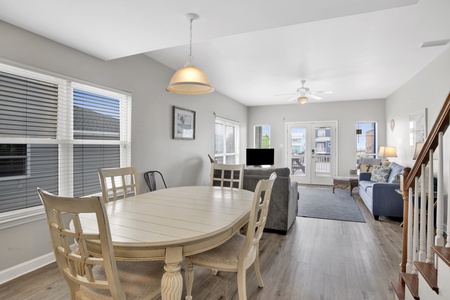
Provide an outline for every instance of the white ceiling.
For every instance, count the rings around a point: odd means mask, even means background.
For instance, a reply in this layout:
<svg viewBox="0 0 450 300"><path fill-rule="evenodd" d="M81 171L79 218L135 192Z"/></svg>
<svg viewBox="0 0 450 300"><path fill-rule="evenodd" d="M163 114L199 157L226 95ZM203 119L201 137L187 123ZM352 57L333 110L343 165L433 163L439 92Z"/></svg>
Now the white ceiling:
<svg viewBox="0 0 450 300"><path fill-rule="evenodd" d="M248 106L286 104L292 96L274 96L278 94L294 93L304 78L310 90L332 90L334 94L323 96L323 101L336 101L386 98L449 47L450 45L428 48L418 48L422 42L450 39L450 0L308 0L231 0L223 1L199 0L132 0L84 0L72 1L50 0L31 1L27 0L0 0L0 19L104 60L119 59L127 56L143 53L175 70L183 66L186 61L189 50L189 21L183 16L190 12L200 14L200 19L193 22L193 52L195 65L205 71L216 90Z"/></svg>

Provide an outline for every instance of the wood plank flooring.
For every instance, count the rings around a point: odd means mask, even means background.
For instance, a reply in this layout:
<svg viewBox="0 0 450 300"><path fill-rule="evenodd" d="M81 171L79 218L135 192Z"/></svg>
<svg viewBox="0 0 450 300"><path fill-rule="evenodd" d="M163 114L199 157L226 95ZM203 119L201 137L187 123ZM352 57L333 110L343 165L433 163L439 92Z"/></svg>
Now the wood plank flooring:
<svg viewBox="0 0 450 300"><path fill-rule="evenodd" d="M365 218L366 223L347 222L298 217L289 233L285 236L272 233L264 233L260 244L261 256L261 265L265 287L259 289L252 267L247 272L247 294L249 300L295 299L316 300L332 300L393 299L393 290L389 282L398 279L398 268L401 258L401 229L399 221L381 217L375 222L355 190L353 194ZM58 270L56 264L52 264L0 286L0 299L50 299L69 299L67 287ZM199 300L238 299L235 274L221 272L215 277L210 270L195 268L195 278L193 290L193 298Z"/></svg>

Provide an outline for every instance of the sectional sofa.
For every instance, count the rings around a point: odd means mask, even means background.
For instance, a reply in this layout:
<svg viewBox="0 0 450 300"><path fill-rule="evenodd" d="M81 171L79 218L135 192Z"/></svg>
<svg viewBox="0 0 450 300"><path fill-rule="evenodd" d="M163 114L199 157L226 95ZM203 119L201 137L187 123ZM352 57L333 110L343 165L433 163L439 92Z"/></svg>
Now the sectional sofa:
<svg viewBox="0 0 450 300"><path fill-rule="evenodd" d="M289 168L246 168L244 171L244 177L243 188L247 190L254 191L259 180L269 178L272 172L276 172L277 176L273 188L267 221L265 227L265 231L286 234L294 222L297 215L299 194L298 191L298 183L290 181L290 172Z"/></svg>

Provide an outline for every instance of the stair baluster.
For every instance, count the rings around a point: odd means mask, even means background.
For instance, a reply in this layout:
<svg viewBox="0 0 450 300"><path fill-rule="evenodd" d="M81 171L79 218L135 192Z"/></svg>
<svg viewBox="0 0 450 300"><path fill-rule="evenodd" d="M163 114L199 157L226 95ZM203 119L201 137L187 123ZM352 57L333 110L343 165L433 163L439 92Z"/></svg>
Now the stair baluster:
<svg viewBox="0 0 450 300"><path fill-rule="evenodd" d="M429 170L428 183L429 205L427 220L427 250L426 263L430 263L434 261L434 253L431 248L434 244L434 186L433 163L433 150L429 150L429 162L428 166Z"/></svg>

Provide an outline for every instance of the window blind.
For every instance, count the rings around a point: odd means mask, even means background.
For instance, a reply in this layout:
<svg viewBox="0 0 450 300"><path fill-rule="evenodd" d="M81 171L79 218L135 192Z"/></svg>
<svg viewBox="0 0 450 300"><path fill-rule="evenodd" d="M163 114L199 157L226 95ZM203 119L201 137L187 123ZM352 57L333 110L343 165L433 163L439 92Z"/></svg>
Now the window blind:
<svg viewBox="0 0 450 300"><path fill-rule="evenodd" d="M35 72L0 64L0 165L2 169L0 173L0 212L4 212L32 207L41 204L35 188L40 187L53 193L65 196L82 196L101 193L97 172L99 168L127 166L130 164L131 110L131 96L126 94Z"/></svg>

